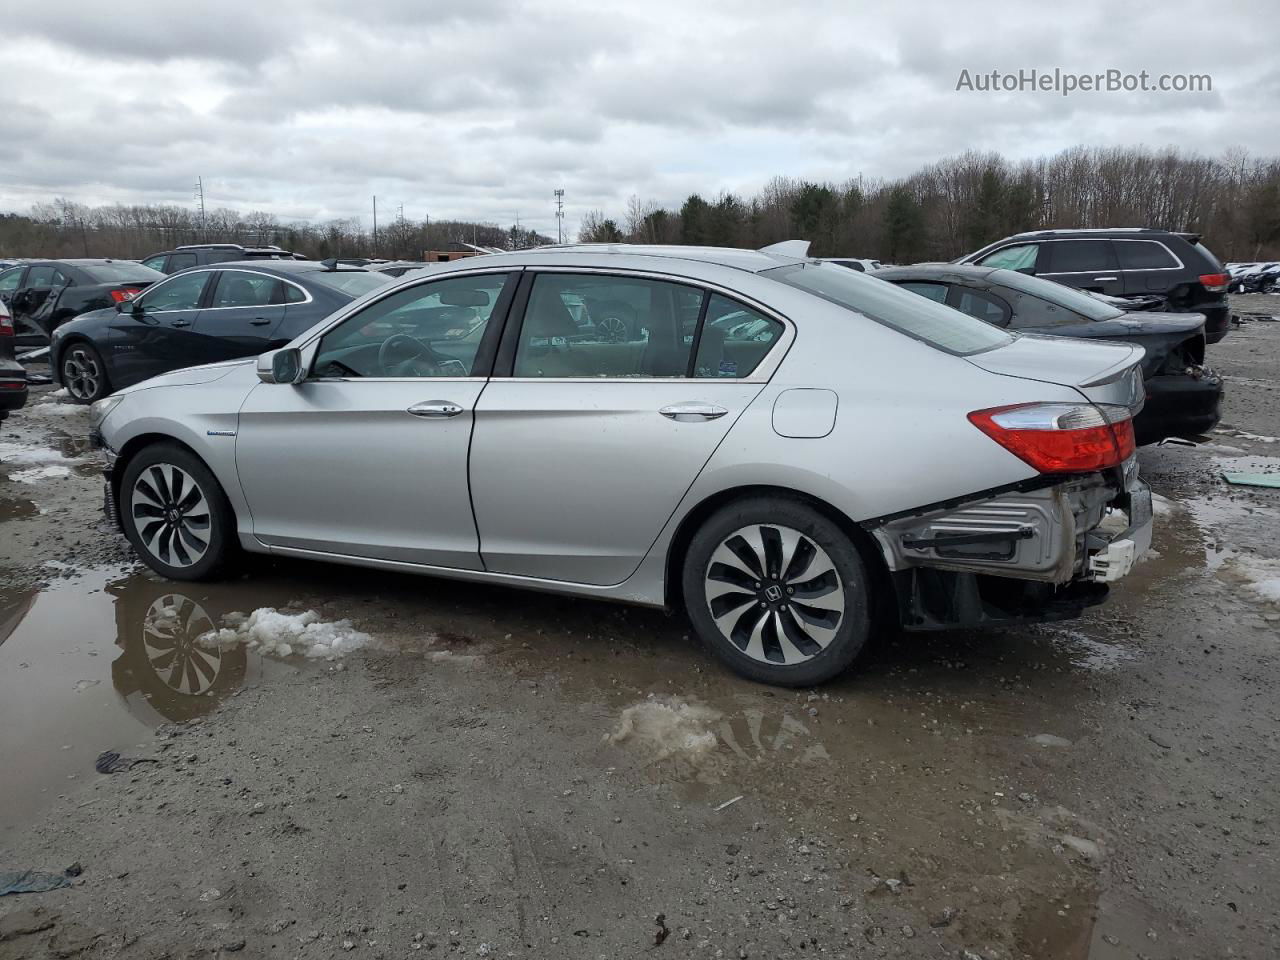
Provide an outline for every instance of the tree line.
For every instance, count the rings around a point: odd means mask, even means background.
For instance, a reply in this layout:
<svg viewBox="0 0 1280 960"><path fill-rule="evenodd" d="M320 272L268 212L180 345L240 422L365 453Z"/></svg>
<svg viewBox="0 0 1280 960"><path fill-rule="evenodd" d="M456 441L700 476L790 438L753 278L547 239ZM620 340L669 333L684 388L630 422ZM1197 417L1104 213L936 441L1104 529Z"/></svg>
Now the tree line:
<svg viewBox="0 0 1280 960"><path fill-rule="evenodd" d="M202 217L199 211L176 205L114 205L90 206L61 198L34 206L29 214L0 214L0 257L56 258L97 257L137 259L184 244L228 242L249 246L274 244L314 259L355 256L418 260L426 250L444 250L457 241L512 250L552 242L550 238L515 225L506 228L490 223L450 220L413 221L400 217L379 226L376 237L357 219L338 219L316 224L280 221L275 215L265 212L240 213L224 208L209 210Z"/></svg>
<svg viewBox="0 0 1280 960"><path fill-rule="evenodd" d="M752 197L723 192L713 198L694 193L676 210L631 198L620 217L596 209L583 218L579 238L583 242L667 243L755 248L786 239L810 239L812 255L865 257L896 263L952 259L1016 232L1053 228L1142 226L1200 233L1208 247L1224 260L1280 259L1280 158L1253 158L1238 150L1216 159L1165 149L1076 147L1045 158L1012 162L995 153L972 151L936 162L902 179L817 182L777 176Z"/></svg>
<svg viewBox="0 0 1280 960"><path fill-rule="evenodd" d="M579 240L586 242L644 242L756 248L785 239L809 239L813 255L867 257L895 263L951 259L1015 232L1048 228L1142 226L1197 232L1222 260L1280 259L1280 158L1253 158L1239 149L1216 159L1169 149L1074 147L1049 157L1013 162L995 153L973 151L941 160L896 181L857 177L840 182L817 182L778 176L751 197L724 191L714 196L691 195L676 209L632 197L619 215L593 209L582 218ZM178 205L87 205L61 199L35 205L29 214L0 214L0 256L138 258L185 243L228 242L277 245L313 258L360 256L417 259L424 250L445 249L457 241L515 250L550 242L550 238L526 229L479 222L395 219L379 228L376 239L357 218L319 223L282 222L272 213L214 209L204 214Z"/></svg>

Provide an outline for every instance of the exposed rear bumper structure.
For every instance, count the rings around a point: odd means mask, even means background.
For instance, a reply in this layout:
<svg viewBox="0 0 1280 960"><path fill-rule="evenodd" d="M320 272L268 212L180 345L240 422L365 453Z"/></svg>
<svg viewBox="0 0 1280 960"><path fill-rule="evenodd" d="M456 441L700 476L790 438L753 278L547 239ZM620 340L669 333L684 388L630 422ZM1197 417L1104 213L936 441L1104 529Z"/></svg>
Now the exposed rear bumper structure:
<svg viewBox="0 0 1280 960"><path fill-rule="evenodd" d="M1068 619L1106 598L1109 584L1123 578L1150 548L1152 527L1151 493L1137 476L1136 460L1131 459L1120 470L1069 479L1032 489L1007 491L906 516L883 519L868 526L884 552L896 588L901 626L911 631L991 624Z"/></svg>

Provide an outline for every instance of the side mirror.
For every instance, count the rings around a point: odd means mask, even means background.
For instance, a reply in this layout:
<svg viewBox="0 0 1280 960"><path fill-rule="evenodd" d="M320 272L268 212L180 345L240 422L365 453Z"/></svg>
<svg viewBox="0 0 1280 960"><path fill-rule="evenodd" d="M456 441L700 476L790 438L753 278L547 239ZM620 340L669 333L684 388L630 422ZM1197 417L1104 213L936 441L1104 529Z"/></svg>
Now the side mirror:
<svg viewBox="0 0 1280 960"><path fill-rule="evenodd" d="M305 378L305 371L302 365L301 352L298 348L283 348L262 354L257 359L257 373L260 380L265 383L284 384L297 384Z"/></svg>

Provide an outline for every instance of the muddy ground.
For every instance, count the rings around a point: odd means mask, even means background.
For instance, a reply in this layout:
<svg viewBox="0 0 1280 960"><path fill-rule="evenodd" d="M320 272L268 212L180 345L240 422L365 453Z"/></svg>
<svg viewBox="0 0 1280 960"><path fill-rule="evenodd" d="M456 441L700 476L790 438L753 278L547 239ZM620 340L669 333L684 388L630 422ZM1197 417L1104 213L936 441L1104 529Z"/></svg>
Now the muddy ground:
<svg viewBox="0 0 1280 960"><path fill-rule="evenodd" d="M1161 497L1154 555L1085 619L1060 625L891 639L873 650L855 673L816 691L776 691L731 677L694 648L682 619L624 607L297 562L254 561L237 582L195 586L164 583L145 573L100 518L95 456L84 447L85 417L40 388L26 410L0 425L0 870L72 871L61 889L0 898L0 957L507 957L699 957L1262 958L1280 956L1277 775L1280 771L1280 491L1226 486L1221 471L1280 466L1280 323L1256 321L1239 327L1209 358L1229 378L1223 425L1203 445L1144 448L1141 468ZM351 621L371 645L335 660L195 648L191 640L230 614L267 606ZM95 772L95 758L108 749L142 762L112 775ZM1280 298L1239 297L1240 311L1280 315Z"/></svg>

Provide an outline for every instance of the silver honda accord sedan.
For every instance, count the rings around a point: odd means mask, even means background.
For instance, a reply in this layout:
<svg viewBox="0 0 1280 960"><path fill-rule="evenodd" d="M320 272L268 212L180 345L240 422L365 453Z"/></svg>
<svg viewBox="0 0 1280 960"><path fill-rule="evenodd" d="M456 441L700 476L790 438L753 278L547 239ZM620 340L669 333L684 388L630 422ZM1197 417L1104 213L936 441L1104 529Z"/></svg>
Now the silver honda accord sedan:
<svg viewBox="0 0 1280 960"><path fill-rule="evenodd" d="M95 435L109 451L106 507L146 563L165 577L195 581L228 572L240 551L318 559L683 610L701 640L733 670L768 684L809 685L843 672L877 629L919 630L1068 618L1100 600L1150 546L1151 495L1138 476L1131 419L1142 403L1141 348L1011 334L866 275L808 258L805 243L792 241L759 251L645 246L562 246L462 260L379 289L346 306L283 348L257 358L185 369L128 388L94 405Z"/></svg>

